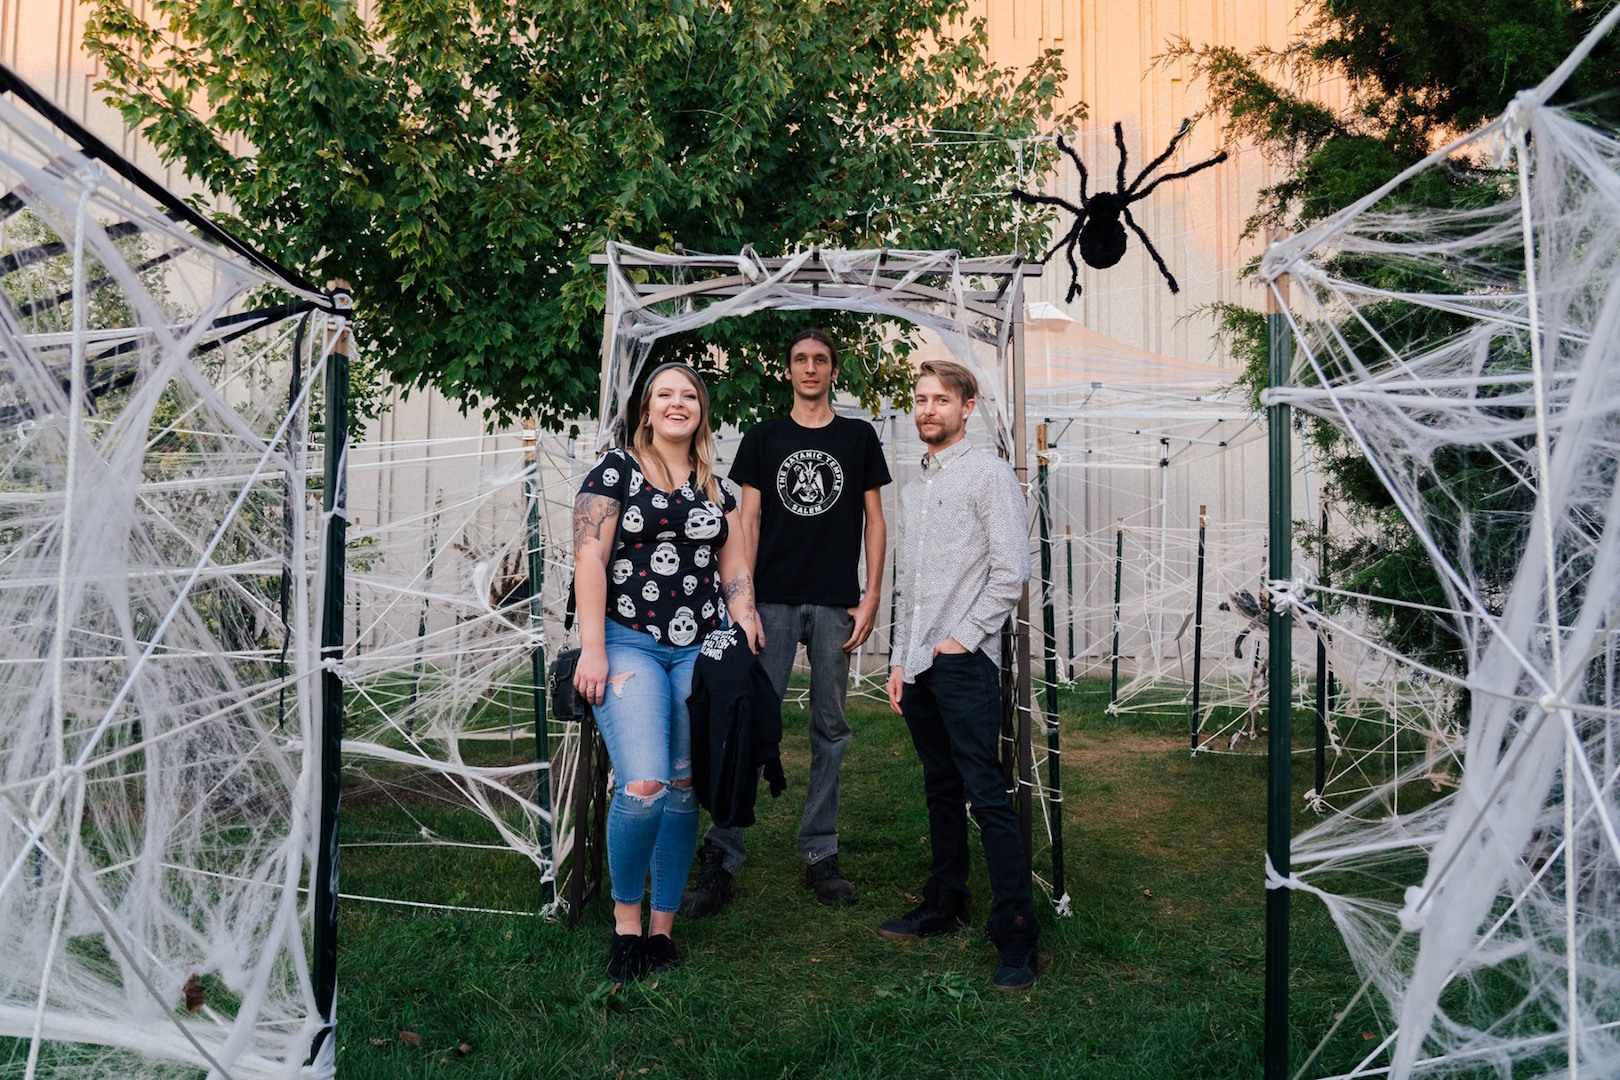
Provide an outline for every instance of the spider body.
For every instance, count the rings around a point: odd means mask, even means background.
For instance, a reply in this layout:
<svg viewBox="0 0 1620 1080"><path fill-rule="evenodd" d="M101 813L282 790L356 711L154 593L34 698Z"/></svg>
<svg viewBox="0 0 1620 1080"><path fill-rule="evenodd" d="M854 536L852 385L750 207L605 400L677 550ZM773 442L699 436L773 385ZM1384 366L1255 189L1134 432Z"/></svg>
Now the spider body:
<svg viewBox="0 0 1620 1080"><path fill-rule="evenodd" d="M1098 269L1111 268L1122 259L1127 249L1127 237L1125 227L1121 220L1122 213L1128 212L1124 203L1110 192L1099 192L1091 198L1079 230L1078 242L1082 257L1088 265Z"/></svg>
<svg viewBox="0 0 1620 1080"><path fill-rule="evenodd" d="M1127 185L1125 176L1128 158L1120 122L1112 126L1119 153L1115 190L1087 195L1088 172L1075 150L1059 134L1056 144L1074 163L1079 175L1080 202L1077 206L1059 197L1036 194L1014 189L1011 197L1026 204L1059 206L1076 215L1070 230L1047 252L1044 262L1063 249L1072 275L1066 299L1072 301L1081 291L1076 249L1086 264L1099 270L1112 267L1122 259L1128 247L1127 227L1137 235L1161 272L1173 294L1179 292L1179 285L1145 231L1134 221L1129 208L1166 181L1184 178L1226 160L1225 151L1186 169L1149 179L1152 173L1170 157L1191 128L1190 122L1184 122L1163 153L1156 157Z"/></svg>

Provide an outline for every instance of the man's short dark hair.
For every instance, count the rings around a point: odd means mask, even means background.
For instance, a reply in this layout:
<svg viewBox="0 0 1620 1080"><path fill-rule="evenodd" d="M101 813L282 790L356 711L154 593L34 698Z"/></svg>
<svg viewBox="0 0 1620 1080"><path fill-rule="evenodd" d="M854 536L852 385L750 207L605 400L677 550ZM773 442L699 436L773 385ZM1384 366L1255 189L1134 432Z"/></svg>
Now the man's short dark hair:
<svg viewBox="0 0 1620 1080"><path fill-rule="evenodd" d="M924 361L918 368L918 378L932 376L939 380L945 389L956 394L965 403L970 400L976 400L978 393L978 386L976 378L970 369L961 363L950 360L939 359Z"/></svg>
<svg viewBox="0 0 1620 1080"><path fill-rule="evenodd" d="M838 348L830 335L824 330L817 328L808 328L797 333L788 343L785 356L786 361L790 364L794 348L797 344L805 340L813 340L825 346L829 351L831 357L832 365L835 370L839 369L839 353Z"/></svg>

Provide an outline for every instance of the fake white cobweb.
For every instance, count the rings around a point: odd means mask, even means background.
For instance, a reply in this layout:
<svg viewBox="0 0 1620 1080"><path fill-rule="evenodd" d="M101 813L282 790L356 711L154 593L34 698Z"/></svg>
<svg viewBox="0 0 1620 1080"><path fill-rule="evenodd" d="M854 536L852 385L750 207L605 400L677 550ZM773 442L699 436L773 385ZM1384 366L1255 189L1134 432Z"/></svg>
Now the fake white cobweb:
<svg viewBox="0 0 1620 1080"><path fill-rule="evenodd" d="M138 1075L179 1065L237 1076L286 1075L306 1059L317 1024L307 948L318 753L315 626L319 490L310 490L309 404L323 368L323 326L309 327L301 339L308 376L288 403L287 375L300 332L267 298L325 302L200 239L25 108L0 100L0 285L0 798L0 1070L7 1075Z"/></svg>
<svg viewBox="0 0 1620 1080"><path fill-rule="evenodd" d="M1467 660L1464 678L1425 673L1467 708L1460 725L1436 733L1421 759L1295 839L1292 874L1268 882L1320 898L1342 932L1379 1027L1369 1042L1335 1024L1300 1075L1322 1075L1322 1060L1350 1061L1333 1075L1603 1077L1620 1071L1620 744L1616 620L1620 613L1620 487L1620 141L1548 105L1564 69L1545 85L1521 94L1505 115L1324 224L1271 247L1263 269L1288 307L1300 346L1292 385L1269 395L1347 432L1374 467L1443 577ZM1466 210L1399 213L1381 200L1421 171L1462 164L1500 168L1500 202ZM1437 795L1426 779L1438 771L1457 779ZM1299 587L1274 581L1283 603L1297 603ZM1328 619L1334 634L1358 632Z"/></svg>
<svg viewBox="0 0 1620 1080"><path fill-rule="evenodd" d="M351 447L338 464L335 515L348 521L343 657L322 661L324 376L344 324L307 307L331 302L204 240L33 112L0 100L0 787L0 1076L331 1075L333 1038L306 1064L321 1027L313 966L323 670L340 676L345 698L344 780L352 799L376 802L344 857L360 861L405 844L436 849L438 872L398 882L373 872L374 894L341 902L465 908L469 875L501 881L509 914L547 914L560 909L553 866L569 853L572 833L550 827L572 807L566 784L555 795L536 749L539 734L567 777L578 749L578 727L538 723L532 673L544 642L542 606L560 623L568 507L591 454L568 439L507 433L463 440L417 440L395 429ZM544 605L528 603L528 578L538 568ZM416 484L417 504L395 489Z"/></svg>

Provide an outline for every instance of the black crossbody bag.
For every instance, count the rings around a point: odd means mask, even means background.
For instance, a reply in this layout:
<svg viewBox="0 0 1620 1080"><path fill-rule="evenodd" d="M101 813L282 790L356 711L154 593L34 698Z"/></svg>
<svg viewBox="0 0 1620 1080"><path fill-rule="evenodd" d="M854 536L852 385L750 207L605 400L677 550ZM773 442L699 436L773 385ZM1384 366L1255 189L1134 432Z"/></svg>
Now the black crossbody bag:
<svg viewBox="0 0 1620 1080"><path fill-rule="evenodd" d="M558 720L570 722L583 722L589 714L590 705L576 688L574 678L582 649L576 646L562 649L550 663L548 673L548 686L553 716ZM565 613L565 641L572 628L575 617L575 596L573 583L571 580Z"/></svg>

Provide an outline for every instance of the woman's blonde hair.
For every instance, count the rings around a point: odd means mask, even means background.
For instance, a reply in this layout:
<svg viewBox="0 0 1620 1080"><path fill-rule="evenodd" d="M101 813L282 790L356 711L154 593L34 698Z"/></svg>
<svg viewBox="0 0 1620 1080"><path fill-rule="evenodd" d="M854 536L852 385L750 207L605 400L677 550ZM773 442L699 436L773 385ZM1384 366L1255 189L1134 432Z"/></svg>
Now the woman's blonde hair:
<svg viewBox="0 0 1620 1080"><path fill-rule="evenodd" d="M693 435L690 451L690 466L697 473L698 485L710 501L720 503L719 482L715 475L715 446L710 424L710 402L705 383L697 371L685 363L671 362L660 365L647 376L640 395L637 425L631 440L631 449L638 462L645 462L649 456L656 457L650 424L649 407L654 384L658 377L669 371L679 371L697 392L700 405L699 425ZM667 478L676 488L686 480L685 476Z"/></svg>

